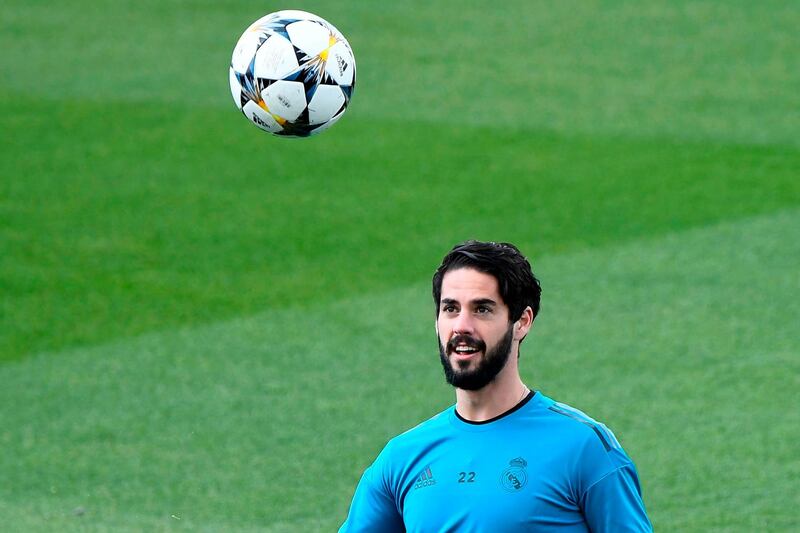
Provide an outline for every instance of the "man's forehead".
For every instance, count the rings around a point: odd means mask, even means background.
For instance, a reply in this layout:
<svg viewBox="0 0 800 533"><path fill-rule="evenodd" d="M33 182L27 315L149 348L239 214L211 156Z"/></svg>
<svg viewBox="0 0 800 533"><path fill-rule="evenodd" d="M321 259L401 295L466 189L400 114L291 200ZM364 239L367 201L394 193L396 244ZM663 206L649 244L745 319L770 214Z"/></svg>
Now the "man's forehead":
<svg viewBox="0 0 800 533"><path fill-rule="evenodd" d="M470 268L466 267L447 271L444 276L442 282L441 299L455 299L468 298L466 299L486 298L494 300L499 303L503 301L499 293L499 286L495 277L489 274Z"/></svg>

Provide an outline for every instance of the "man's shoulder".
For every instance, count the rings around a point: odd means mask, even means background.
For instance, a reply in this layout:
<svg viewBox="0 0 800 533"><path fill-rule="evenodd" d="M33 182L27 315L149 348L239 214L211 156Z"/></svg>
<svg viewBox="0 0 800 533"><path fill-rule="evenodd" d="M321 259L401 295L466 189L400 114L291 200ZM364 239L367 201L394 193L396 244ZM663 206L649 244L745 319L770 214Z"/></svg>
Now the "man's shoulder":
<svg viewBox="0 0 800 533"><path fill-rule="evenodd" d="M449 418L452 414L454 407L452 405L415 426L396 436L395 439L404 440L411 440L427 434L431 432L439 432L444 427L449 426Z"/></svg>
<svg viewBox="0 0 800 533"><path fill-rule="evenodd" d="M617 438L610 428L603 423L590 416L583 411L564 403L542 396L541 401L542 410L563 445L571 444L581 448L589 447L604 451L614 463L621 464L630 461Z"/></svg>
<svg viewBox="0 0 800 533"><path fill-rule="evenodd" d="M447 431L450 426L449 419L455 406L451 406L437 414L396 436L387 443L387 447L398 448L404 448L417 446L428 441L433 438L437 438L441 436L443 431Z"/></svg>

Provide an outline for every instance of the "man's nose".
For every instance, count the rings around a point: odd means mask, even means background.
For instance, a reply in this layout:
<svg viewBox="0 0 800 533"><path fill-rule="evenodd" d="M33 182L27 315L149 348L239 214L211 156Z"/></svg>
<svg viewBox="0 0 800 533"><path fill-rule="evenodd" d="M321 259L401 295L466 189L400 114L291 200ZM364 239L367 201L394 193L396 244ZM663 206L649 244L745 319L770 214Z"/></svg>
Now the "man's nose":
<svg viewBox="0 0 800 533"><path fill-rule="evenodd" d="M474 331L474 325L473 318L469 312L463 312L458 315L453 325L453 330L454 334L472 334Z"/></svg>

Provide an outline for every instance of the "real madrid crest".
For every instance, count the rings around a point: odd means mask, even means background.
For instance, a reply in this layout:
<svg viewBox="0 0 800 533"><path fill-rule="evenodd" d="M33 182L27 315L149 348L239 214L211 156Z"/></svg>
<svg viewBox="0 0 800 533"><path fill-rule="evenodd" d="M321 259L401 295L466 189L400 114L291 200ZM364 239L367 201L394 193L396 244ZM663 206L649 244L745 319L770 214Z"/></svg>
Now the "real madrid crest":
<svg viewBox="0 0 800 533"><path fill-rule="evenodd" d="M503 488L509 492L516 492L521 490L527 483L527 474L525 469L527 466L527 461L521 457L518 457L509 461L510 466L502 472L500 481Z"/></svg>

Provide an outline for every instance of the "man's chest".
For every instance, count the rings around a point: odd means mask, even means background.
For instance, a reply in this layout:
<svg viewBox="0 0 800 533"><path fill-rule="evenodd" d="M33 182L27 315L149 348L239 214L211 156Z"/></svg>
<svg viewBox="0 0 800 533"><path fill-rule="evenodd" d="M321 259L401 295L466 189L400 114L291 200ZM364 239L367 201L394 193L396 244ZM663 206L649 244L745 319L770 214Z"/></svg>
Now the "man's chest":
<svg viewBox="0 0 800 533"><path fill-rule="evenodd" d="M517 531L559 524L565 531L585 531L584 519L576 502L566 466L560 463L558 454L512 446L475 447L466 453L462 450L445 448L429 453L415 461L415 468L408 470L402 482L402 515L408 531Z"/></svg>

